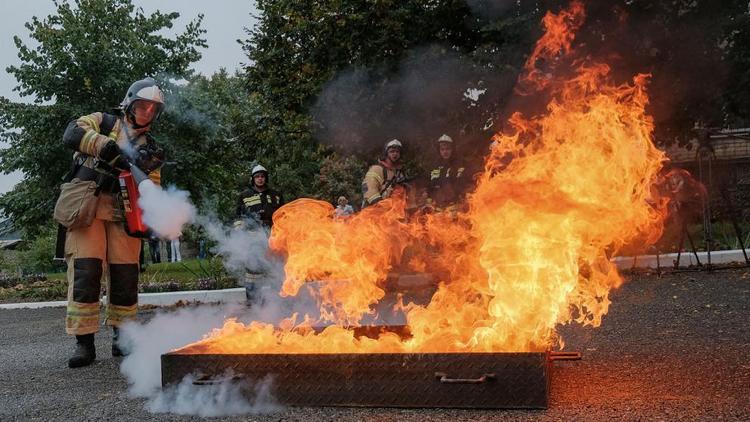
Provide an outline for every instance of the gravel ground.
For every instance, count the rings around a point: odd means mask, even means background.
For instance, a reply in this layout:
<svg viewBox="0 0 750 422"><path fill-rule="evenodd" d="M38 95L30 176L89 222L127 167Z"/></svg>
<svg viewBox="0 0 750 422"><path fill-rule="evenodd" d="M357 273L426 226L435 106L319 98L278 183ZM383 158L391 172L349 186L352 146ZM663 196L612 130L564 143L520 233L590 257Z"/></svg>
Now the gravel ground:
<svg viewBox="0 0 750 422"><path fill-rule="evenodd" d="M566 350L581 350L585 358L579 362L557 363L553 372L550 409L543 411L493 411L306 408L291 408L267 415L248 415L236 418L215 418L219 420L317 420L398 421L557 420L750 420L750 285L750 274L746 269L709 273L685 273L666 275L631 275L624 286L612 294L612 306L600 329L564 327L562 331L567 344ZM63 332L64 308L0 311L0 420L191 420L200 418L165 414L151 414L144 410L144 400L128 398L126 383L119 371L119 362L108 355L110 336L98 335L99 360L91 367L75 370L68 369L65 364L73 343Z"/></svg>

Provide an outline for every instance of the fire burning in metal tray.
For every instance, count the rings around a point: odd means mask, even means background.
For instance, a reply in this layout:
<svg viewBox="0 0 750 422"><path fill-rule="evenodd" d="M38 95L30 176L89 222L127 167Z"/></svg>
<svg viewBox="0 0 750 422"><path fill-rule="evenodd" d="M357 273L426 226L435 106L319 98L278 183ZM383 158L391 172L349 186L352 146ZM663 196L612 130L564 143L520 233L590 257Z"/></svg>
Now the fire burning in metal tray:
<svg viewBox="0 0 750 422"><path fill-rule="evenodd" d="M510 117L505 132L496 134L465 211L456 215L430 214L408 220L404 196L394 196L343 221L333 221L331 204L306 198L285 205L275 216L270 248L285 258L285 275L281 296L295 296L315 279L314 293L320 308L320 318L294 314L275 325L258 322L243 324L232 319L200 341L163 357L166 383L176 380L171 372L177 356L199 369L200 353L207 361L224 358L236 363L244 355L248 361L267 363L266 372L273 374L278 365L293 365L302 377L316 378L332 367L347 368L326 375L340 398L331 403L361 405L389 405L348 389L346 374L369 380L368 386L390 376L408 378L421 363L432 360L472 369L464 372L423 367L416 379L437 384L468 373L482 385L512 386L521 378L540 379L535 388L546 397L550 359L547 350L564 344L554 330L560 324L600 325L609 307L609 291L623 282L609 257L629 241L653 242L660 236L666 202L651 189L666 157L652 143L653 121L646 113L648 75L636 75L630 83L613 83L608 65L577 56L571 44L585 17L582 3L575 2L567 9L544 17L545 32L527 62L517 87L517 94L548 99L545 113L529 117L517 112ZM388 272L395 265L418 272L427 270L436 275L437 289L428 304L398 303L395 310L403 313L410 334L407 338L386 330L371 338L357 335L351 327L376 318L376 305L385 297ZM279 392L298 381L278 375ZM391 372L386 376L371 368L380 363ZM258 364L245 372L257 376L262 368ZM526 373L522 376L510 369L515 362ZM458 383L476 394L476 385ZM390 405L400 405L396 393ZM417 401L409 405L436 405ZM509 403L497 397L500 407ZM455 406L447 400L438 405ZM312 327L327 325L322 331Z"/></svg>

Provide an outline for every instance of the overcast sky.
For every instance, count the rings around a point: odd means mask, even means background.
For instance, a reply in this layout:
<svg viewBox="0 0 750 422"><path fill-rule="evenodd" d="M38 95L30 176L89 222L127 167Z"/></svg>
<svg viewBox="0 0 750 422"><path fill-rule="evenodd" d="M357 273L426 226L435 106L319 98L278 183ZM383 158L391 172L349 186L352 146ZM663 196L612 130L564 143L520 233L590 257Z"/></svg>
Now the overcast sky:
<svg viewBox="0 0 750 422"><path fill-rule="evenodd" d="M255 23L253 16L257 14L254 0L216 0L212 1L198 0L133 0L134 4L148 14L158 10L165 12L180 12L180 17L175 21L172 29L174 33L182 32L186 24L202 13L204 16L203 27L208 32L204 35L209 48L202 50L202 59L193 65L193 69L205 75L210 75L222 67L230 71L237 69L247 60L236 40L246 38L243 27L252 27ZM44 18L56 10L52 0L0 0L0 77L0 95L15 101L21 100L15 91L11 91L16 85L15 78L4 70L9 66L19 64L16 47L13 42L13 36L18 35L27 40L28 30L23 26L34 16ZM0 174L0 194L7 191L22 178L20 174Z"/></svg>

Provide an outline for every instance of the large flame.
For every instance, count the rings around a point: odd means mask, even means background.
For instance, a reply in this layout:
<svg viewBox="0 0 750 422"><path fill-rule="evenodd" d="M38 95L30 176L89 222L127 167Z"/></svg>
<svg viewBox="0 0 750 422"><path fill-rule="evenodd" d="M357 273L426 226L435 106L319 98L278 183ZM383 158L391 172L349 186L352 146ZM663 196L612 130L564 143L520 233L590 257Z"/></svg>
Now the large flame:
<svg viewBox="0 0 750 422"><path fill-rule="evenodd" d="M509 119L507 132L496 135L473 193L468 197L468 210L457 215L434 214L406 219L405 200L399 194L343 221L334 221L330 204L310 199L295 200L276 213L271 248L286 257L286 276L281 295L294 295L311 282L320 305L320 319L294 315L276 325L255 322L246 325L233 320L183 351L195 353L300 353L537 351L550 348L557 340L555 326L571 322L598 327L609 306L608 292L623 282L609 258L619 247L635 239L652 244L661 234L664 202L652 196L652 187L666 157L652 143L653 120L645 113L647 75L637 75L630 84L614 84L609 77L609 66L589 60L576 60L571 44L584 19L584 7L576 1L567 10L543 17L547 33L540 39L519 80L518 94L549 99L544 114L528 118L517 112ZM385 333L373 338L359 336L350 328L373 316L376 304L386 295L388 273L396 265L435 273L440 284L427 305L401 304L411 337ZM321 331L312 326L331 325Z"/></svg>

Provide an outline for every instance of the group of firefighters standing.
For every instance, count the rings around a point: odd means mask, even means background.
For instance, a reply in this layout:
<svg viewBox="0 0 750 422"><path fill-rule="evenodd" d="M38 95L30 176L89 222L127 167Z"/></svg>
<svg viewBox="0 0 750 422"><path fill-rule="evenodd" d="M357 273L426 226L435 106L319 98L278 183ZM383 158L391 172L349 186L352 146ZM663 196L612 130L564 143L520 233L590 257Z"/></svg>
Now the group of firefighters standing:
<svg viewBox="0 0 750 422"><path fill-rule="evenodd" d="M99 329L100 296L104 280L107 293L105 324L113 328L112 356L121 356L127 352L120 343L119 326L136 316L138 293L139 259L142 240L129 231L124 215L130 206L121 177L123 172L140 170L156 184L160 185L160 168L165 159L163 151L150 135L151 124L158 118L164 107L164 95L154 79L148 78L132 83L118 110L110 113L92 113L70 122L63 135L63 144L74 151L72 168L61 188L61 193L55 208L55 219L61 227L58 255L67 262L68 302L65 327L66 332L76 337L76 347L68 363L71 368L90 365L96 358L94 335ZM455 210L468 186L465 168L456 156L454 141L449 135L443 135L437 140L438 160L431 169L423 197L425 209L437 212ZM381 159L369 168L363 180L363 206L372 205L391 196L396 188L410 182L402 161L403 144L397 138L386 143ZM270 173L262 164L252 167L250 185L239 196L235 212L238 222L253 221L270 230L273 213L285 203L282 194L269 186ZM343 196L338 202L342 210L337 216L346 216L353 211Z"/></svg>
<svg viewBox="0 0 750 422"><path fill-rule="evenodd" d="M449 135L444 134L436 140L438 158L430 169L426 187L421 198L424 202L423 209L430 212L455 212L469 186L470 178L467 174L465 164L456 156L454 141ZM386 143L382 155L376 164L370 166L364 177L362 184L363 200L362 207L372 205L391 196L396 188L400 186L411 185L412 179L407 174L402 159L403 143L396 138ZM258 222L269 229L273 225L272 214L284 204L282 193L269 188L269 171L261 165L256 165L252 170L250 187L241 193L236 206L237 226L245 219L250 219ZM342 211L352 208L345 197L339 197L338 202L342 212L335 212L337 217L349 215L351 211ZM417 201L416 194L410 191L407 200L412 207Z"/></svg>
<svg viewBox="0 0 750 422"><path fill-rule="evenodd" d="M466 174L465 164L456 156L454 141L450 136L444 134L437 139L438 158L429 170L426 188L421 196L424 201L423 208L429 211L439 212L443 211L454 212L460 203L467 189L469 178ZM406 184L411 181L404 168L401 157L403 145L399 140L393 139L385 145L383 156L378 163L370 167L365 175L362 185L363 195L363 206L369 206L389 197L397 186ZM412 192L407 198L407 206L413 208L417 201L416 193Z"/></svg>

